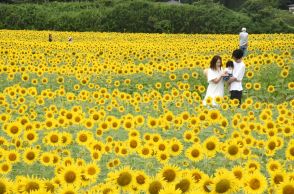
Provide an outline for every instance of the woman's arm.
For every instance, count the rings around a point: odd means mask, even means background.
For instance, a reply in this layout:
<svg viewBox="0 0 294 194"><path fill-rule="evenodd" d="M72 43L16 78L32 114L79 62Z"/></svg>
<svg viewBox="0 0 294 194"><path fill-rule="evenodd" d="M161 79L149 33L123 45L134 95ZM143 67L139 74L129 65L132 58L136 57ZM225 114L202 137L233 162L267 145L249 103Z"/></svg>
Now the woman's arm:
<svg viewBox="0 0 294 194"><path fill-rule="evenodd" d="M216 84L220 82L218 81L221 81L223 77L227 75L226 73L223 73L219 76L221 77L218 77L212 80L211 81Z"/></svg>

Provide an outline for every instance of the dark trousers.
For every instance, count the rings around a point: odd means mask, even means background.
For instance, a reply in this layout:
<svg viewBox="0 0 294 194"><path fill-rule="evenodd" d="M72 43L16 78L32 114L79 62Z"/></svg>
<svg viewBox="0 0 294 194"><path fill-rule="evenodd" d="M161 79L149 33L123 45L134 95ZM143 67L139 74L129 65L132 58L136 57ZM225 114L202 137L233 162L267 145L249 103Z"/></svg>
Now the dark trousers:
<svg viewBox="0 0 294 194"><path fill-rule="evenodd" d="M239 107L241 105L242 91L235 90L231 90L233 91L230 91L231 97L230 95L230 99L238 99L239 101Z"/></svg>

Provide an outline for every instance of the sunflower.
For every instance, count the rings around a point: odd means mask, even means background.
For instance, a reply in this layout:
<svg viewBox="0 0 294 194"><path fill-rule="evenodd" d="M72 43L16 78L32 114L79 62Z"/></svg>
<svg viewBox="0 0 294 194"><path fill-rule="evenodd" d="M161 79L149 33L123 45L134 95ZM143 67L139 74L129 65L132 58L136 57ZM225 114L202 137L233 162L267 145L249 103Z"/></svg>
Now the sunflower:
<svg viewBox="0 0 294 194"><path fill-rule="evenodd" d="M40 150L35 148L26 148L23 153L23 160L25 163L30 165L37 161L39 157L39 154Z"/></svg>
<svg viewBox="0 0 294 194"><path fill-rule="evenodd" d="M269 85L267 89L267 90L269 93L273 93L275 91L275 87L271 85Z"/></svg>
<svg viewBox="0 0 294 194"><path fill-rule="evenodd" d="M11 163L9 162L4 162L0 163L0 174L6 175L6 174L10 173L10 172L12 169Z"/></svg>
<svg viewBox="0 0 294 194"><path fill-rule="evenodd" d="M252 172L256 171L260 171L261 166L259 162L255 160L248 160L246 163L246 167L247 171Z"/></svg>
<svg viewBox="0 0 294 194"><path fill-rule="evenodd" d="M292 180L289 180L285 181L281 183L278 185L277 194L290 194L294 193L294 180L290 181Z"/></svg>
<svg viewBox="0 0 294 194"><path fill-rule="evenodd" d="M84 130L80 130L82 131L79 131L76 138L76 142L80 145L85 145L89 143L91 140L92 142L93 136L93 135L90 131Z"/></svg>
<svg viewBox="0 0 294 194"><path fill-rule="evenodd" d="M129 130L134 129L135 123L133 119L124 119L123 121L122 119L124 129Z"/></svg>
<svg viewBox="0 0 294 194"><path fill-rule="evenodd" d="M171 156L176 156L180 155L183 149L183 145L178 139L174 138L169 144L169 152Z"/></svg>
<svg viewBox="0 0 294 194"><path fill-rule="evenodd" d="M215 123L219 121L221 114L218 110L212 110L208 112L208 115L209 121Z"/></svg>
<svg viewBox="0 0 294 194"><path fill-rule="evenodd" d="M250 174L247 174L246 178L245 176L244 179L244 188L243 188L246 193L251 194L263 194L267 187L267 183L266 179L260 172L256 171Z"/></svg>
<svg viewBox="0 0 294 194"><path fill-rule="evenodd" d="M66 185L62 185L62 187L60 187L57 191L57 193L62 194L78 194L80 193L79 190L78 186L70 184L64 184Z"/></svg>
<svg viewBox="0 0 294 194"><path fill-rule="evenodd" d="M150 147L146 145L142 146L139 146L137 149L137 151L140 156L144 158L150 158L152 154L152 151Z"/></svg>
<svg viewBox="0 0 294 194"><path fill-rule="evenodd" d="M285 172L281 171L275 171L270 174L270 179L271 185L276 187L280 184L288 179L287 174Z"/></svg>
<svg viewBox="0 0 294 194"><path fill-rule="evenodd" d="M60 181L62 185L67 185L65 184L73 185L77 185L81 184L81 174L82 176L81 168L75 165L66 165L68 166L63 166L60 170L56 176Z"/></svg>
<svg viewBox="0 0 294 194"><path fill-rule="evenodd" d="M6 156L6 160L10 162L8 163L14 164L12 163L16 163L20 160L20 156L19 152L18 152L15 150L9 150L11 151L7 151L5 154Z"/></svg>
<svg viewBox="0 0 294 194"><path fill-rule="evenodd" d="M214 157L218 149L219 141L220 140L216 137L212 137L214 136L208 138L203 142L202 146L203 145L205 155L207 155L209 157Z"/></svg>
<svg viewBox="0 0 294 194"><path fill-rule="evenodd" d="M22 131L22 127L20 123L18 122L12 122L14 123L9 123L5 131L7 132L9 136L13 137L17 137Z"/></svg>
<svg viewBox="0 0 294 194"><path fill-rule="evenodd" d="M232 172L226 170L221 173L219 173L214 177L211 186L213 194L214 193L236 193L239 188L239 181L237 180Z"/></svg>
<svg viewBox="0 0 294 194"><path fill-rule="evenodd" d="M170 158L170 155L166 152L158 152L156 155L157 160L162 164L167 164Z"/></svg>
<svg viewBox="0 0 294 194"><path fill-rule="evenodd" d="M44 189L43 182L37 178L33 178L20 176L21 177L17 177L16 182L17 180L17 187L19 192L22 193L28 194L34 191L38 191L42 189Z"/></svg>
<svg viewBox="0 0 294 194"><path fill-rule="evenodd" d="M285 155L288 160L292 160L293 162L294 158L294 143L289 143L287 149L285 151Z"/></svg>
<svg viewBox="0 0 294 194"><path fill-rule="evenodd" d="M259 83L254 83L253 85L253 89L257 91L261 89L261 84Z"/></svg>
<svg viewBox="0 0 294 194"><path fill-rule="evenodd" d="M188 142L192 142L195 136L194 132L191 130L186 130L183 135L183 137L184 141Z"/></svg>
<svg viewBox="0 0 294 194"><path fill-rule="evenodd" d="M234 166L231 171L232 171L232 172L236 179L237 179L242 182L244 178L245 174L245 169L240 166Z"/></svg>
<svg viewBox="0 0 294 194"><path fill-rule="evenodd" d="M179 189L182 193L191 193L195 192L195 186L194 179L190 173L188 172L182 171L181 175L180 176L179 181L177 181L175 185L175 189Z"/></svg>
<svg viewBox="0 0 294 194"><path fill-rule="evenodd" d="M47 152L43 152L40 157L40 163L45 166L50 166L53 162L53 158L51 153Z"/></svg>
<svg viewBox="0 0 294 194"><path fill-rule="evenodd" d="M179 188L175 188L174 185L165 185L167 186L163 186L165 187L159 191L159 194L179 194L183 193Z"/></svg>
<svg viewBox="0 0 294 194"><path fill-rule="evenodd" d="M242 149L241 150L240 146L236 140L228 142L225 146L225 153L224 151L226 158L227 158L231 160L235 160L240 158L241 157Z"/></svg>
<svg viewBox="0 0 294 194"><path fill-rule="evenodd" d="M196 143L194 144L190 147L187 149L185 154L187 158L188 158L192 161L197 162L203 159L204 155L203 151L202 146Z"/></svg>
<svg viewBox="0 0 294 194"><path fill-rule="evenodd" d="M150 117L149 116L148 120L147 124L148 122L148 127L152 129L156 128L157 126L158 128L158 120L155 118Z"/></svg>
<svg viewBox="0 0 294 194"><path fill-rule="evenodd" d="M170 183L174 182L178 179L179 173L179 167L172 165L165 165L165 167L164 165L158 173L158 176L162 178L162 179L168 183Z"/></svg>
<svg viewBox="0 0 294 194"><path fill-rule="evenodd" d="M288 85L288 89L290 90L294 90L294 82L292 81L293 82L289 82Z"/></svg>
<svg viewBox="0 0 294 194"><path fill-rule="evenodd" d="M289 73L289 70L285 69L284 69L280 72L280 76L283 78L284 78L288 77Z"/></svg>
<svg viewBox="0 0 294 194"><path fill-rule="evenodd" d="M206 177L205 175L197 185L197 191L204 194L207 194L212 192L212 189L213 179L206 175Z"/></svg>
<svg viewBox="0 0 294 194"><path fill-rule="evenodd" d="M140 170L137 170L133 172L134 181L133 182L134 186L140 191L146 191L148 187L149 183L149 177L145 172Z"/></svg>
<svg viewBox="0 0 294 194"><path fill-rule="evenodd" d="M254 76L254 72L250 71L249 71L246 73L246 77L250 79Z"/></svg>
<svg viewBox="0 0 294 194"><path fill-rule="evenodd" d="M45 136L45 140L48 145L53 146L59 146L60 141L61 141L59 133L55 131L56 132L52 131L50 132Z"/></svg>
<svg viewBox="0 0 294 194"><path fill-rule="evenodd" d="M108 174L109 178L112 180L114 180L116 185L117 185L125 191L129 191L131 188L134 181L134 172L127 166L117 171L112 174Z"/></svg>
<svg viewBox="0 0 294 194"><path fill-rule="evenodd" d="M86 129L90 129L93 128L94 124L92 119L84 119L83 121L83 125L84 125Z"/></svg>
<svg viewBox="0 0 294 194"><path fill-rule="evenodd" d="M161 190L165 187L164 186L163 180L162 180L158 178L151 178L150 182L149 180L148 190L148 194L159 194L160 190Z"/></svg>
<svg viewBox="0 0 294 194"><path fill-rule="evenodd" d="M6 178L2 177L0 177L0 193L3 194L13 193L13 185L11 181Z"/></svg>
<svg viewBox="0 0 294 194"><path fill-rule="evenodd" d="M92 179L96 179L97 176L100 172L100 168L96 165L98 164L93 163L89 163L91 164L88 164L84 167L85 169L84 175L88 178Z"/></svg>
<svg viewBox="0 0 294 194"><path fill-rule="evenodd" d="M203 178L207 176L204 172L197 168L193 169L192 168L189 172L191 176L192 177L195 184L198 184Z"/></svg>

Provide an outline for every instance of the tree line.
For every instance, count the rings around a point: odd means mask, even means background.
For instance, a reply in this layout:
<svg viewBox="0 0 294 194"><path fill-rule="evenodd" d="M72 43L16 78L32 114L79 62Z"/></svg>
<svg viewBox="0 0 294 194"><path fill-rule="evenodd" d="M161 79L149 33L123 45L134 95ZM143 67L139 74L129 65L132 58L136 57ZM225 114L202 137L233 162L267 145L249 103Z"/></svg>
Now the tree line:
<svg viewBox="0 0 294 194"><path fill-rule="evenodd" d="M77 31L133 32L156 33L236 33L240 31L240 27L245 26L249 29L251 33L294 33L294 16L286 11L282 11L278 9L270 3L264 3L265 0L249 0L242 2L242 6L237 10L229 9L225 3L230 1L224 1L218 2L211 0L201 0L185 4L172 4L160 2L143 0L136 1L128 0L117 0L113 1L109 0L101 0L81 2L48 2L51 0L26 0L29 1L35 1L35 3L25 3L14 0L13 4L0 4L0 29L23 29ZM269 0L267 2L274 1Z"/></svg>

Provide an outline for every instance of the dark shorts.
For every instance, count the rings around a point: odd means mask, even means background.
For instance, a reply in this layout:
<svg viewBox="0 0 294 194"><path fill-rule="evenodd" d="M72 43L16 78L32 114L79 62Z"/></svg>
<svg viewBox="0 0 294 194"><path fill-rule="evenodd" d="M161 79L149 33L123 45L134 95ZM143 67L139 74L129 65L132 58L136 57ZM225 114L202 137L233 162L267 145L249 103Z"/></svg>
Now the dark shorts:
<svg viewBox="0 0 294 194"><path fill-rule="evenodd" d="M242 91L232 90L231 92L230 90L231 97L230 95L230 99L238 99L239 101L239 105L241 105Z"/></svg>

